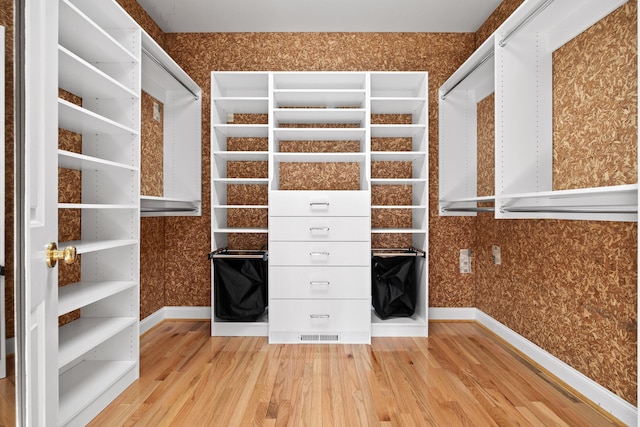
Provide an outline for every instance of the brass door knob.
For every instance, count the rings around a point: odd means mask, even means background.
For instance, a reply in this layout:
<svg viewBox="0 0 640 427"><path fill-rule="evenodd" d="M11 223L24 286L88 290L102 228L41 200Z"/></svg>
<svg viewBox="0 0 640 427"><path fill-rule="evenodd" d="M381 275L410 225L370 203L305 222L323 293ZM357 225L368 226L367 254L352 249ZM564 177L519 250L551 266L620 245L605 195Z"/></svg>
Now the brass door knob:
<svg viewBox="0 0 640 427"><path fill-rule="evenodd" d="M58 260L63 260L67 264L72 264L76 261L77 257L77 251L75 246L69 246L62 250L58 250L55 242L52 242L47 245L46 252L46 260L47 266L52 268L56 266Z"/></svg>

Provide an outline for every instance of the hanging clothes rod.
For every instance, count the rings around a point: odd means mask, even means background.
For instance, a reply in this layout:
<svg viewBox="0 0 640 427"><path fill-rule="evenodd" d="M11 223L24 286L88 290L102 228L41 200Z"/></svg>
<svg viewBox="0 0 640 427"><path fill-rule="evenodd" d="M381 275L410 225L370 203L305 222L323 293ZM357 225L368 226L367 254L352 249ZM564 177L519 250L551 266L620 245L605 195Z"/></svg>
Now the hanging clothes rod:
<svg viewBox="0 0 640 427"><path fill-rule="evenodd" d="M412 247L405 249L392 248L386 249L373 249L372 254L376 256L385 257L427 257L424 251Z"/></svg>
<svg viewBox="0 0 640 427"><path fill-rule="evenodd" d="M441 100L445 100L448 94L454 90L458 86L468 77L472 74L491 58L494 56L494 51L493 49L488 53L469 71L463 76L451 87L444 92L441 96Z"/></svg>
<svg viewBox="0 0 640 427"><path fill-rule="evenodd" d="M452 207L446 207L441 209L445 212L475 212L479 213L484 212L495 212L495 208L493 207L458 207L460 208Z"/></svg>
<svg viewBox="0 0 640 427"><path fill-rule="evenodd" d="M506 207L500 208L500 212L505 213L565 213L588 214L596 214L600 213L605 214L638 214L637 206L630 206L629 208L615 209L605 207L602 209L590 207L568 206L545 207L533 206L525 206L521 207Z"/></svg>
<svg viewBox="0 0 640 427"><path fill-rule="evenodd" d="M208 260L217 259L263 259L265 262L268 258L268 252L263 250L230 250L226 248L221 248L208 254Z"/></svg>
<svg viewBox="0 0 640 427"><path fill-rule="evenodd" d="M504 47L512 37L518 33L525 25L537 16L549 6L555 0L547 0L540 5L533 11L521 22L513 29L504 36L499 42L499 47Z"/></svg>
<svg viewBox="0 0 640 427"><path fill-rule="evenodd" d="M157 213L166 212L197 212L198 210L197 208L193 207L173 207L175 208L167 207L146 207L140 209L141 212L146 213L159 212Z"/></svg>
<svg viewBox="0 0 640 427"><path fill-rule="evenodd" d="M200 99L199 95L196 93L188 86L178 77L170 70L156 58L153 54L143 47L142 48L142 52L151 60L175 80L189 92L191 93L196 101Z"/></svg>

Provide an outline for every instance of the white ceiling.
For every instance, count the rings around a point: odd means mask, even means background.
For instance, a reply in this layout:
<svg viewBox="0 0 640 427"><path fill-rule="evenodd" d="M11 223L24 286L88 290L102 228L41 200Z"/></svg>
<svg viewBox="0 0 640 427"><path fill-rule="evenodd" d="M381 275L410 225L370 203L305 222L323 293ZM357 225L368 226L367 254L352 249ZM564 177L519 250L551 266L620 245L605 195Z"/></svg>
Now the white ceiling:
<svg viewBox="0 0 640 427"><path fill-rule="evenodd" d="M224 0L138 0L138 2L165 32L475 32L503 0Z"/></svg>

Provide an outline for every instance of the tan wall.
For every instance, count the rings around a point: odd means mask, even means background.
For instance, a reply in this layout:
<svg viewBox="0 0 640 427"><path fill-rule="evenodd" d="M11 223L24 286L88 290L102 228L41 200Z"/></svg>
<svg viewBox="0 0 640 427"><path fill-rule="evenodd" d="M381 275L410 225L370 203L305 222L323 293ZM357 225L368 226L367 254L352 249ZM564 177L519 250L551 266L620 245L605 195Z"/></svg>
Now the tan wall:
<svg viewBox="0 0 640 427"><path fill-rule="evenodd" d="M637 345L636 338L637 312L637 224L578 221L497 221L484 214L477 219L437 217L438 138L436 90L469 55L522 1L506 0L475 34L249 33L223 34L164 34L165 48L203 89L203 144L202 148L203 214L202 218L170 218L143 222L142 265L152 252L145 236L163 236L154 243L164 245L164 305L210 305L210 270L206 255L210 246L210 169L209 156L210 72L229 70L429 70L429 90L430 272L430 307L477 307L634 404L636 400ZM628 96L637 94L636 81L636 4L634 0L594 34L559 53L572 63L578 59L592 72L608 68L606 87L620 79L623 99L605 112L616 116L613 127L622 130L618 137L625 141L611 158L602 158L603 150L588 146L586 134L568 146L568 152L585 168L592 171L604 160L605 166L593 173L600 178L603 170L623 171L607 178L606 183L636 182L637 119L636 101ZM479 192L493 193L493 131L491 121L480 121ZM604 64L583 57L582 50L603 38L618 41L607 45L607 55L593 54L596 59L624 55L624 64ZM557 95L572 84L571 80L554 89L556 99L564 98L554 108L580 115L593 112L591 107L575 112L576 99ZM458 250L462 248L472 248L474 274L462 276L458 271ZM571 179L584 174L559 165L555 170L557 188L572 186ZM490 249L494 243L502 247L503 263L501 267L492 266ZM596 124L603 120L583 119L578 129L595 129L596 134L607 133ZM491 116L493 109L492 99L488 99L480 106L481 116ZM143 297L141 313L149 314L155 310L146 308ZM557 146L556 155L561 157L564 148ZM146 278L142 277L141 286L144 294ZM597 178L591 185L599 185L604 182Z"/></svg>

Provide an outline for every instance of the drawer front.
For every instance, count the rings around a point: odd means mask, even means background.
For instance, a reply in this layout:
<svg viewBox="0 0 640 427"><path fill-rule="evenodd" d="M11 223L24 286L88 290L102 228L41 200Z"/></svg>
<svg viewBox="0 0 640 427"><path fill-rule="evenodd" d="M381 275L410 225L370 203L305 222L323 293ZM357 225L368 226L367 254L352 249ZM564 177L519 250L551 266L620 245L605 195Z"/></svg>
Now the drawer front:
<svg viewBox="0 0 640 427"><path fill-rule="evenodd" d="M272 242L269 246L269 265L275 266L370 266L371 255L370 242Z"/></svg>
<svg viewBox="0 0 640 427"><path fill-rule="evenodd" d="M366 267L269 267L269 297L274 298L315 299L368 298L371 293L371 270Z"/></svg>
<svg viewBox="0 0 640 427"><path fill-rule="evenodd" d="M359 216L370 217L370 193L367 191L272 191L269 195L269 216Z"/></svg>
<svg viewBox="0 0 640 427"><path fill-rule="evenodd" d="M364 331L370 330L371 310L370 299L330 300L279 300L275 299L270 301L269 314L269 331L296 332L304 333L317 332Z"/></svg>
<svg viewBox="0 0 640 427"><path fill-rule="evenodd" d="M269 223L269 238L273 241L370 241L370 222L368 218L358 217L271 217Z"/></svg>

